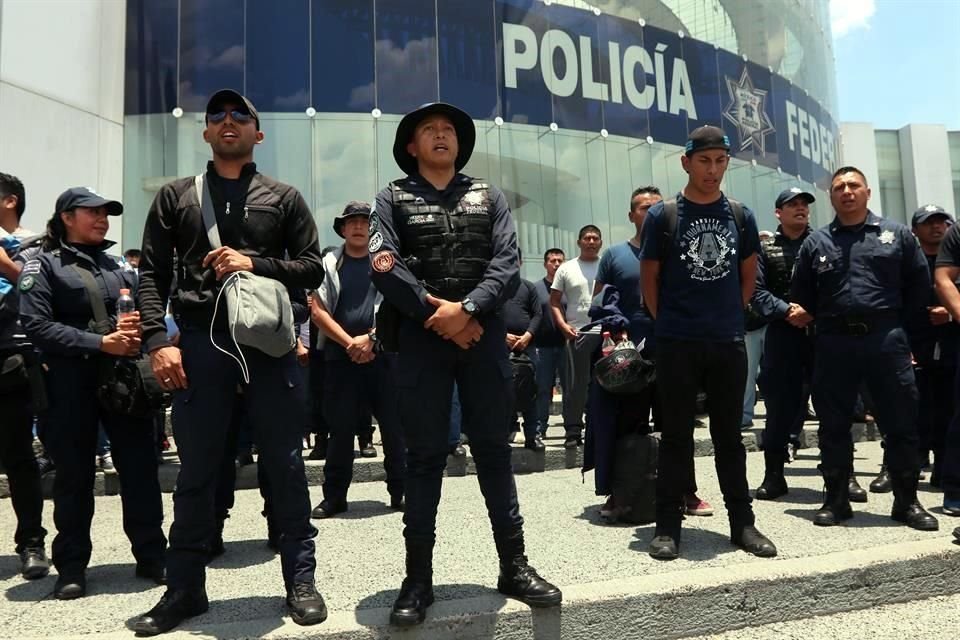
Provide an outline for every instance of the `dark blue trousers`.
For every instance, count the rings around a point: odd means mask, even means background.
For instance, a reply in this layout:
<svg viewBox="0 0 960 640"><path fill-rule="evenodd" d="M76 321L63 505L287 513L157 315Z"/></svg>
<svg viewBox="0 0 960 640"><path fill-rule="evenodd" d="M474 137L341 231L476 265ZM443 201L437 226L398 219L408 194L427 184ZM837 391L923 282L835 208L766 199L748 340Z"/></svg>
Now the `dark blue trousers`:
<svg viewBox="0 0 960 640"><path fill-rule="evenodd" d="M382 438L387 487L390 495L402 495L406 470L404 445L395 382L396 354L380 354L369 364L356 364L348 359L328 360L325 364L326 375L323 404L326 422L330 430L324 474L325 479L323 487L324 497L331 500L345 500L351 483L354 459L353 441L359 424L370 425L370 415L376 417Z"/></svg>
<svg viewBox="0 0 960 640"><path fill-rule="evenodd" d="M52 545L52 561L61 575L75 575L85 570L89 562L92 549L90 528L94 512L95 459L99 425L103 425L111 442L113 459L120 481L124 531L130 541L134 557L141 562L162 562L167 543L162 530L163 514L151 417L139 419L114 414L101 408L96 398L98 357L89 358L46 356L49 411L46 420L45 448L57 467L54 488L54 522L58 531Z"/></svg>
<svg viewBox="0 0 960 640"><path fill-rule="evenodd" d="M850 437L851 419L857 399L859 385L864 381L874 401L876 422L884 437L887 463L891 473L919 471L917 423L918 395L911 358L911 352L905 331L897 326L876 328L865 336L823 334L816 336L813 384L813 398L819 421L819 440L823 469L852 471L853 444Z"/></svg>
<svg viewBox="0 0 960 640"><path fill-rule="evenodd" d="M761 377L763 381L764 398L767 414L762 447L767 451L782 451L786 456L786 448L791 436L795 433L798 422L802 425L806 412L807 396L803 387L811 380L814 362L812 341L802 329L795 328L784 321L776 321L768 325L761 365Z"/></svg>
<svg viewBox="0 0 960 640"><path fill-rule="evenodd" d="M237 394L232 419L228 431L225 446L225 453L221 461L219 478L215 494L215 508L217 520L224 520L228 518L230 510L234 507L237 469L234 456L239 452L239 443L244 431L248 433L247 449L254 444L252 440L252 432L244 413L243 394ZM257 476L259 491L264 501L263 516L270 521L272 512L271 501L271 490L268 477L265 470L265 466L257 462Z"/></svg>
<svg viewBox="0 0 960 640"><path fill-rule="evenodd" d="M170 532L170 549L168 555L168 583L172 589L201 589L205 587L205 563L216 524L215 497L221 463L236 402L237 386L242 380L238 364L211 345L207 330L188 328L182 331L180 345L189 388L175 392L173 406L173 428L181 463L174 499L174 519ZM269 477L275 521L280 537L280 555L285 586L313 580L315 569L315 529L310 522L310 503L301 451L305 409L302 381L294 353L276 359L253 349L243 349L250 372L250 383L244 386L242 408L253 427L254 439L259 447L259 462ZM230 339L226 334L213 334L219 345L228 345Z"/></svg>
<svg viewBox="0 0 960 640"><path fill-rule="evenodd" d="M480 486L494 534L505 533L519 529L522 525L511 462L511 448L508 443L514 398L512 369L506 352L504 324L498 316L483 319L485 332L477 345L467 351L406 319L400 326L400 347L396 381L399 397L400 416L407 448L406 510L404 516L404 535L408 540L431 543L435 540L435 520L441 493L442 477L448 455L453 385L457 383L462 410L462 429L468 436Z"/></svg>

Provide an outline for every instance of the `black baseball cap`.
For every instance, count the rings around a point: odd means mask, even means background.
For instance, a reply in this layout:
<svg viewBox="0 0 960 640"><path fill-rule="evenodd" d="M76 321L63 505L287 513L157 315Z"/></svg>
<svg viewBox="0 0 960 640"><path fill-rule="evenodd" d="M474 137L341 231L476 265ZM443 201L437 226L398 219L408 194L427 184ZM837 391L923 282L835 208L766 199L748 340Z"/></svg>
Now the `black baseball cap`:
<svg viewBox="0 0 960 640"><path fill-rule="evenodd" d="M919 207L913 214L912 219L912 227L922 223L933 216L941 216L946 218L948 224L953 224L955 221L954 216L938 205L930 204Z"/></svg>
<svg viewBox="0 0 960 640"><path fill-rule="evenodd" d="M260 127L259 115L253 103L247 98L236 91L231 89L221 89L213 94L208 100L205 113L210 114L222 111L222 106L226 103L232 103L236 105L238 111L251 115L254 119L258 131Z"/></svg>
<svg viewBox="0 0 960 640"><path fill-rule="evenodd" d="M776 200L775 207L776 209L782 208L784 204L796 198L802 198L809 204L810 204L816 201L815 197L810 193L798 187L792 187L783 191L782 191Z"/></svg>
<svg viewBox="0 0 960 640"><path fill-rule="evenodd" d="M715 149L721 149L729 152L731 147L729 137L718 127L707 125L693 130L689 135L685 147L685 155L689 157L699 151Z"/></svg>
<svg viewBox="0 0 960 640"><path fill-rule="evenodd" d="M123 205L118 201L105 198L89 187L73 187L65 191L57 198L56 205L56 213L70 211L78 207L93 208L106 207L108 215L121 215L123 212Z"/></svg>
<svg viewBox="0 0 960 640"><path fill-rule="evenodd" d="M334 230L340 237L344 238L343 228L346 220L351 217L360 216L369 218L371 214L371 207L369 203L358 201L350 201L345 207L341 215L334 218L333 225Z"/></svg>
<svg viewBox="0 0 960 640"><path fill-rule="evenodd" d="M474 122L467 113L452 105L440 102L425 104L405 116L398 125L393 150L394 158L398 165L408 176L417 172L418 166L416 158L407 152L407 148L419 123L429 116L437 114L445 116L450 119L456 132L458 144L458 154L455 160L455 168L458 172L467 164L475 146L476 134Z"/></svg>

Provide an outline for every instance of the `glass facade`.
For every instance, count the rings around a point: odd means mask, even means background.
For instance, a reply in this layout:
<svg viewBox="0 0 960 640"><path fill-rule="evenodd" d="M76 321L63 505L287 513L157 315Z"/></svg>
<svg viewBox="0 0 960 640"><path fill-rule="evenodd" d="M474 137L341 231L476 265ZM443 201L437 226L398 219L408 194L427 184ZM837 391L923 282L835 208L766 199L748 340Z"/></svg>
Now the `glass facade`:
<svg viewBox="0 0 960 640"><path fill-rule="evenodd" d="M879 193L884 216L893 220L906 221L910 219L907 215L905 189L904 185L899 133L891 130L879 130L875 132L879 185Z"/></svg>
<svg viewBox="0 0 960 640"><path fill-rule="evenodd" d="M258 106L266 138L254 156L261 170L299 188L315 213L324 245L338 240L329 224L348 199L368 199L399 174L391 153L395 129L404 112L438 98L461 106L477 120L477 146L465 173L485 177L504 190L512 207L529 275L540 274L539 255L552 246L574 252L576 231L587 222L600 226L609 245L632 234L626 213L633 188L652 183L671 194L686 184L679 157L688 131L706 123L724 126L735 148L723 189L758 212L761 228L775 228L772 203L782 189L799 184L808 189L822 190L836 164L835 88L828 21L821 3L790 0L543 1L513 0L128 0L126 75L124 200L126 207L123 247L139 244L145 214L158 188L170 179L202 171L211 153L201 138L205 97L223 86L239 89ZM828 204L814 209L820 221L828 219Z"/></svg>

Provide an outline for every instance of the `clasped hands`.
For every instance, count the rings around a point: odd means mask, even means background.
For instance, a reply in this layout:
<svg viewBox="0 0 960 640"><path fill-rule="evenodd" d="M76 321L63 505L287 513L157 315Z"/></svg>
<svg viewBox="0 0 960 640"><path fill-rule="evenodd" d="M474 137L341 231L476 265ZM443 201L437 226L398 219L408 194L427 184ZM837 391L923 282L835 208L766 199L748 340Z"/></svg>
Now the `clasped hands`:
<svg viewBox="0 0 960 640"><path fill-rule="evenodd" d="M795 303L789 303L789 307L785 318L788 323L797 328L805 328L814 318L801 306Z"/></svg>
<svg viewBox="0 0 960 640"><path fill-rule="evenodd" d="M483 328L477 320L466 313L461 303L441 299L428 294L425 300L437 309L424 323L424 327L434 331L446 340L452 340L460 349L468 350L477 344L484 332Z"/></svg>

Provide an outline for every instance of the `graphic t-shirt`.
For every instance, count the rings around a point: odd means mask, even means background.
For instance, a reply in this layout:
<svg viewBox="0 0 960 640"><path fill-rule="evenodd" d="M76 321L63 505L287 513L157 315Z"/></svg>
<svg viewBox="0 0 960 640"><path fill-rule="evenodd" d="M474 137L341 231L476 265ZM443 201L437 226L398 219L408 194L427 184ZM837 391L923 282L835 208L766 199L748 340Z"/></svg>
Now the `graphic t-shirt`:
<svg viewBox="0 0 960 640"><path fill-rule="evenodd" d="M642 229L641 258L661 262L658 310L655 327L657 337L704 341L724 342L741 339L744 333L744 310L740 287L740 262L755 254L760 247L756 218L747 207L743 207L743 229L740 233L725 196L712 203L704 205L692 202L677 194L678 217L676 232L666 245L666 255L662 255L661 242L667 226L663 203L658 203L649 210Z"/></svg>
<svg viewBox="0 0 960 640"><path fill-rule="evenodd" d="M590 322L589 311L593 295L593 291L600 260L590 261L583 261L578 258L563 263L555 273L552 289L562 292L566 296L567 304L565 319L573 328L578 329Z"/></svg>

